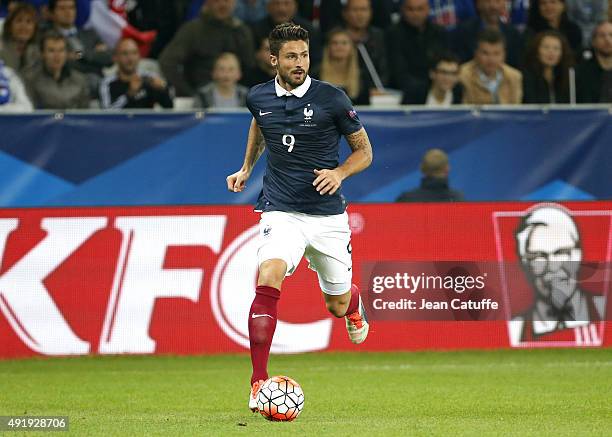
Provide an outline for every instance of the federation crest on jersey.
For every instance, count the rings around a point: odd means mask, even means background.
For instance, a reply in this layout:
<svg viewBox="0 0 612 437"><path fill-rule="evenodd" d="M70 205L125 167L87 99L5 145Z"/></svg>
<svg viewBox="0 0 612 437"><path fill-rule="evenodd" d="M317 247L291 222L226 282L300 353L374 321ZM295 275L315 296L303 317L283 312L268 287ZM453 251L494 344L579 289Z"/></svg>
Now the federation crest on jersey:
<svg viewBox="0 0 612 437"><path fill-rule="evenodd" d="M315 113L315 107L310 103L308 103L303 109L303 118L304 116L303 122L299 123L301 127L315 127L318 125L317 124L314 119Z"/></svg>
<svg viewBox="0 0 612 437"><path fill-rule="evenodd" d="M541 202L523 211L511 211L495 212L493 216L496 231L497 249L501 272L502 284L508 311L508 333L510 345L514 347L581 346L598 346L602 344L605 325L606 299L610 287L609 278L610 262L608 249L612 236L610 221L612 211L572 211L561 205Z"/></svg>
<svg viewBox="0 0 612 437"><path fill-rule="evenodd" d="M314 114L314 110L311 108L311 104L308 104L304 109L303 114L304 112L304 120L307 121L311 121Z"/></svg>

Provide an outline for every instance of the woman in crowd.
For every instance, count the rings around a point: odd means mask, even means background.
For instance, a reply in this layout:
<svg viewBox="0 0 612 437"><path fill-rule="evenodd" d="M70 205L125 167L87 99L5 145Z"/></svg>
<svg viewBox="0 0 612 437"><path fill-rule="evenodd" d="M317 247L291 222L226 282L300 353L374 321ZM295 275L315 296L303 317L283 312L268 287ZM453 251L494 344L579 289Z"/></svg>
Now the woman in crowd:
<svg viewBox="0 0 612 437"><path fill-rule="evenodd" d="M360 71L357 49L351 39L347 31L343 29L337 28L328 32L327 41L323 51L323 56L321 64L312 71L313 76L333 84L345 90L345 91L355 105L365 105L369 104L369 88Z"/></svg>
<svg viewBox="0 0 612 437"><path fill-rule="evenodd" d="M33 72L40 63L40 54L36 36L37 34L38 22L37 11L32 5L24 3L17 3L10 11L4 24L0 52L0 57L8 67L19 73L22 78L25 78L32 74Z"/></svg>
<svg viewBox="0 0 612 437"><path fill-rule="evenodd" d="M237 108L246 106L246 98L248 93L248 89L238 83L242 75L240 62L237 56L233 53L226 52L220 55L215 61L212 73L212 81L206 85L199 88L194 100L194 108Z"/></svg>
<svg viewBox="0 0 612 437"><path fill-rule="evenodd" d="M537 33L547 30L556 30L564 35L573 51L576 56L580 55L582 48L582 32L579 26L568 18L566 7L565 0L532 0L530 4L529 15L526 33L526 38L529 43Z"/></svg>
<svg viewBox="0 0 612 437"><path fill-rule="evenodd" d="M535 35L527 51L525 66L523 70L523 103L544 104L569 103L569 70L573 65L573 56L566 38L559 32L552 30L548 30Z"/></svg>

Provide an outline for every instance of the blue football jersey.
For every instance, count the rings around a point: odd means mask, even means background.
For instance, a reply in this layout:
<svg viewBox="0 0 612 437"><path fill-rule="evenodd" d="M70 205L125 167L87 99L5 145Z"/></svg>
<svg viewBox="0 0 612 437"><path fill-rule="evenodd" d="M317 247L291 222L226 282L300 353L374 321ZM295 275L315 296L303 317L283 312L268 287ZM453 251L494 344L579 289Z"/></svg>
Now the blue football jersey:
<svg viewBox="0 0 612 437"><path fill-rule="evenodd" d="M320 195L312 184L316 177L314 170L333 169L339 166L339 143L342 135L349 135L361 129L362 125L347 95L340 89L326 82L315 80L308 77L303 85L292 92L302 97L287 93L275 83L275 79L253 87L247 97L247 105L264 137L267 151L267 165L263 183L263 188L255 208L258 211L277 211L298 212L316 215L330 215L343 213L346 208L346 202L340 189L333 194Z"/></svg>

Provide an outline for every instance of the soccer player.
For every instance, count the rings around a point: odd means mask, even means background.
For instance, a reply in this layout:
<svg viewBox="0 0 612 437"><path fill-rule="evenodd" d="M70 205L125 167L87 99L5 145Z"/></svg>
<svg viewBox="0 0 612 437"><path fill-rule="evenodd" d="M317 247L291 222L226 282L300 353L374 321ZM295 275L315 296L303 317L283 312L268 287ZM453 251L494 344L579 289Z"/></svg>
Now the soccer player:
<svg viewBox="0 0 612 437"><path fill-rule="evenodd" d="M249 132L243 166L239 171L227 177L227 188L233 192L242 192L257 160L267 147L267 167L262 190L255 210L261 213L258 257L259 271L255 296L248 317L251 358L253 367L249 408L253 411L257 410L256 398L260 385L268 378L267 365L271 344L277 321L277 303L280 297L283 279L294 272L302 256L306 256L311 269L316 270L328 311L336 317L345 317L349 338L358 345L366 339L369 327L359 291L352 283L352 268L350 234L345 200L341 193L342 180L369 167L372 160L372 149L367 135L347 95L334 85L309 78L309 36L305 29L290 22L275 27L270 34L270 59L277 72L276 78L252 88L247 97L247 105L253 116ZM340 166L338 160L339 140L344 135L353 153Z"/></svg>

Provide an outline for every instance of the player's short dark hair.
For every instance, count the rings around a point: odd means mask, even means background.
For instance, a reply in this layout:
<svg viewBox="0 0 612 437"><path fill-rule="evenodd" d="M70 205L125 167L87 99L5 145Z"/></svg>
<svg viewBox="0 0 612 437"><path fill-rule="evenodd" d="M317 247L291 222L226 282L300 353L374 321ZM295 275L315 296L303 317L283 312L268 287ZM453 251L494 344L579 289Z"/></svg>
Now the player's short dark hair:
<svg viewBox="0 0 612 437"><path fill-rule="evenodd" d="M477 47L481 43L496 44L501 44L505 47L506 42L503 34L498 29L490 28L486 28L479 33L477 37Z"/></svg>
<svg viewBox="0 0 612 437"><path fill-rule="evenodd" d="M270 51L273 56L278 56L281 48L284 43L291 41L305 41L308 45L309 41L309 35L308 31L300 26L293 23L285 23L277 25L269 34Z"/></svg>

